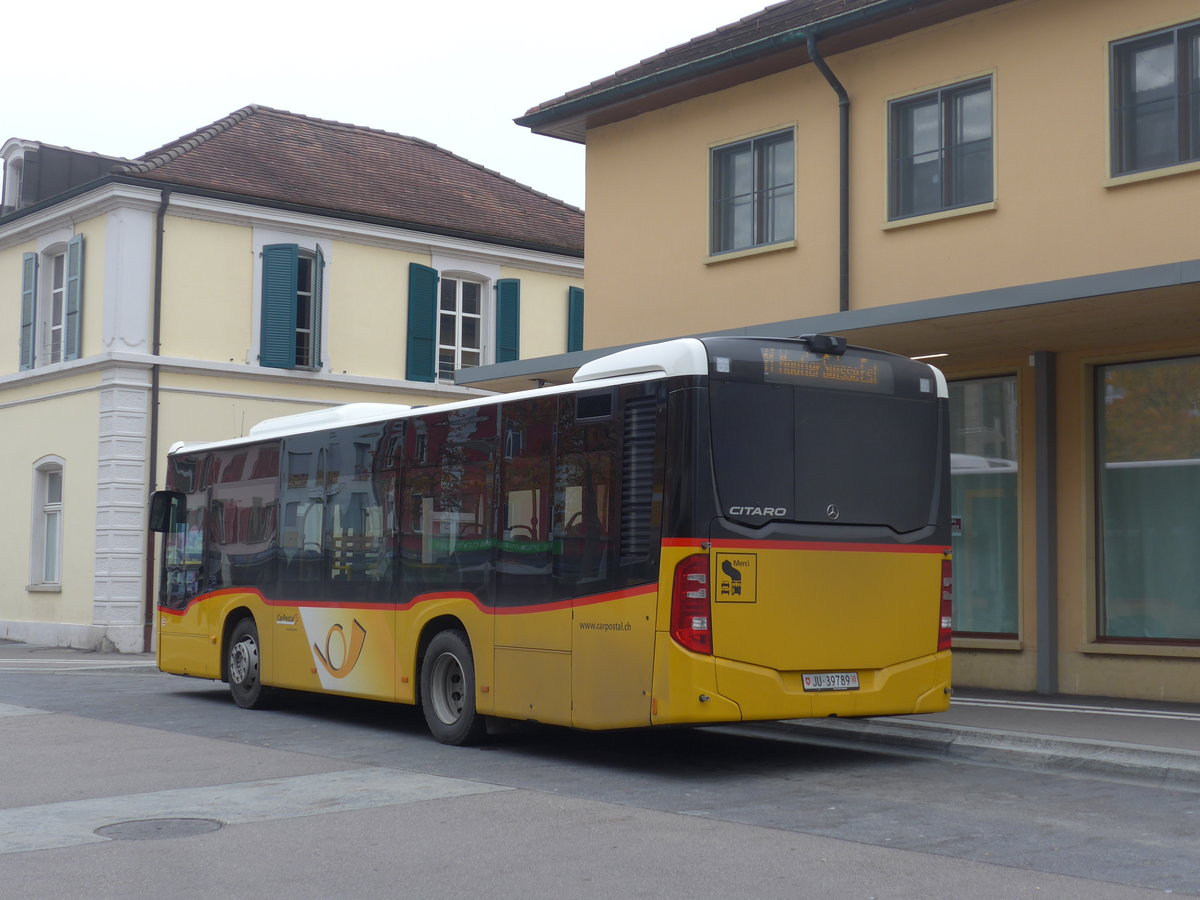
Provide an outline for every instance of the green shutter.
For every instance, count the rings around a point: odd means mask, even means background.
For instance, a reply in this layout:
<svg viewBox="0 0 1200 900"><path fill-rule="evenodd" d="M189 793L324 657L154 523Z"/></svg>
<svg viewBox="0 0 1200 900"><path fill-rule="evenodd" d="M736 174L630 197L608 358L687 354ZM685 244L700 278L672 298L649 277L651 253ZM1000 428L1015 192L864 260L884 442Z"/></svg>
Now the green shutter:
<svg viewBox="0 0 1200 900"><path fill-rule="evenodd" d="M83 273L83 234L77 234L68 243L66 258L66 292L65 296L63 361L79 359L81 354Z"/></svg>
<svg viewBox="0 0 1200 900"><path fill-rule="evenodd" d="M583 350L584 322L584 289L577 287L569 287L568 292L568 317L567 340L567 352Z"/></svg>
<svg viewBox="0 0 1200 900"><path fill-rule="evenodd" d="M314 368L319 370L324 366L321 354L323 319L323 275L325 263L322 249L318 245L315 250L312 297L312 332L313 348L312 355Z"/></svg>
<svg viewBox="0 0 1200 900"><path fill-rule="evenodd" d="M34 367L35 331L37 284L38 258L37 253L25 253L23 257L22 276L20 346L19 367L23 371Z"/></svg>
<svg viewBox="0 0 1200 900"><path fill-rule="evenodd" d="M496 333L496 362L504 362L519 359L520 355L520 279L499 279L496 285L497 296Z"/></svg>
<svg viewBox="0 0 1200 900"><path fill-rule="evenodd" d="M297 244L274 244L264 246L262 252L262 281L260 350L259 361L262 366L292 369L296 364L296 301L299 249Z"/></svg>
<svg viewBox="0 0 1200 900"><path fill-rule="evenodd" d="M406 376L411 381L434 382L436 377L436 341L438 272L433 268L410 262L409 269Z"/></svg>

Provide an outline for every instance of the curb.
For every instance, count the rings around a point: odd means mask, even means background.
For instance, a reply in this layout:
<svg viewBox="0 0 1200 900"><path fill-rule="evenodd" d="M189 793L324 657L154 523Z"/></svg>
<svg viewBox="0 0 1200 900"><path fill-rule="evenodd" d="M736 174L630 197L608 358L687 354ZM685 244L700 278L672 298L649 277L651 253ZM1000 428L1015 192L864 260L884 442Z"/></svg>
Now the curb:
<svg viewBox="0 0 1200 900"><path fill-rule="evenodd" d="M1149 783L1161 787L1200 792L1200 752L1117 742L1108 742L926 722L867 719L796 720L740 726L736 730L777 738L784 734L807 742L854 748L876 747L884 751L928 758L933 756L954 760Z"/></svg>

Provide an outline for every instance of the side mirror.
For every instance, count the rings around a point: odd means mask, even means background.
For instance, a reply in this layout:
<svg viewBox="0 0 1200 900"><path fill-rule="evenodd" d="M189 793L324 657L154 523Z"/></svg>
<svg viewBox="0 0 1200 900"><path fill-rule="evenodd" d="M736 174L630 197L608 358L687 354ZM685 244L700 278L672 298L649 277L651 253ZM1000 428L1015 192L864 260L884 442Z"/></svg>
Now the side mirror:
<svg viewBox="0 0 1200 900"><path fill-rule="evenodd" d="M173 530L173 524L186 521L186 498L184 494L173 491L155 491L150 498L149 527L150 531L160 533L166 533Z"/></svg>

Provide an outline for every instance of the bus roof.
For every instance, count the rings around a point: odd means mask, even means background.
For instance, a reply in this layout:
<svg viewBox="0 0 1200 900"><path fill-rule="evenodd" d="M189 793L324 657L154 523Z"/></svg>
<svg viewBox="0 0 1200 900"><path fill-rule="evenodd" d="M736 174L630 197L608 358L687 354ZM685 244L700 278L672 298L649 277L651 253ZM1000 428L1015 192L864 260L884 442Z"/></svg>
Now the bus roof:
<svg viewBox="0 0 1200 900"><path fill-rule="evenodd" d="M355 403L323 408L293 415L268 419L252 427L247 435L211 442L177 442L170 447L169 454L198 452L250 444L340 427L363 425L419 415L464 409L529 397L546 396L651 380L662 377L662 373L646 373L623 377L602 379L584 384L570 383L469 399L450 403L420 406L374 403Z"/></svg>
<svg viewBox="0 0 1200 900"><path fill-rule="evenodd" d="M429 406L414 406L380 403L352 403L267 419L251 427L247 435L213 442L176 442L170 449L170 453L203 451L248 444L345 426L362 425L432 412L451 411L532 396L545 396L676 376L707 375L709 370L709 349L701 338L680 338L621 350L584 364L575 374L571 383ZM939 370L930 365L938 382L938 396L947 397L946 382ZM774 337L736 336L729 340L782 340Z"/></svg>

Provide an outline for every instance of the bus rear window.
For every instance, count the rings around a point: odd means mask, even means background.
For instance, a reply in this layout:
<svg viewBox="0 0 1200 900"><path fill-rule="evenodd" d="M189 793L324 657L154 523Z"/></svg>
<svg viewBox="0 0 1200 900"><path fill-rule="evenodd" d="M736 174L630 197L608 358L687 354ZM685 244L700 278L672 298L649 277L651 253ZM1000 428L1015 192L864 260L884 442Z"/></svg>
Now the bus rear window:
<svg viewBox="0 0 1200 900"><path fill-rule="evenodd" d="M879 392L810 387L792 383L722 381L710 379L711 432L718 493L722 512L728 518L755 526L774 520L825 524L886 526L899 534L914 531L936 521L936 511L931 502L938 488L940 442L938 401L932 393L918 397Z"/></svg>

